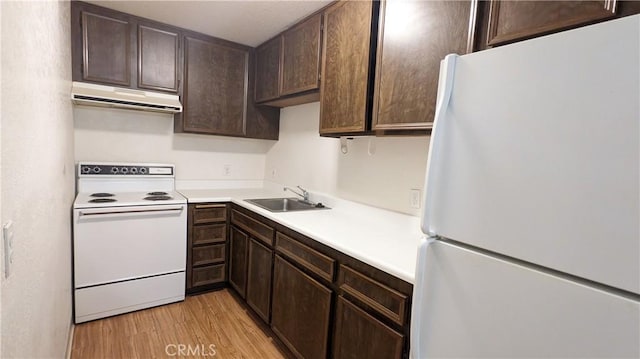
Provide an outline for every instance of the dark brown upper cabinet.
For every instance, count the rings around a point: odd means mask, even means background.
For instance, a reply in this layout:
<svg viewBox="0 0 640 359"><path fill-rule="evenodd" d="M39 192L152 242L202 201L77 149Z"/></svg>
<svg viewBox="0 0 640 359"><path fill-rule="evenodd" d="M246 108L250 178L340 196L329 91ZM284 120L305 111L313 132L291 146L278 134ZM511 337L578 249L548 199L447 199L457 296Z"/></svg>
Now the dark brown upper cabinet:
<svg viewBox="0 0 640 359"><path fill-rule="evenodd" d="M497 45L533 37L613 17L615 16L617 7L616 0L606 0L604 1L490 1L489 20L489 30L487 45Z"/></svg>
<svg viewBox="0 0 640 359"><path fill-rule="evenodd" d="M322 13L318 12L256 48L257 63L255 69L257 81L255 95L256 102L275 107L283 107L318 101L319 97L322 26Z"/></svg>
<svg viewBox="0 0 640 359"><path fill-rule="evenodd" d="M465 54L471 50L474 26L469 25L475 17L476 1L410 1L390 0L381 3L373 114L373 130L378 131L419 130L431 129L434 118L440 62L449 53Z"/></svg>
<svg viewBox="0 0 640 359"><path fill-rule="evenodd" d="M256 102L262 102L275 99L279 97L280 73L282 43L282 35L277 37L263 44L256 48L256 75L255 98Z"/></svg>
<svg viewBox="0 0 640 359"><path fill-rule="evenodd" d="M320 56L320 47L322 19L321 14L317 14L303 22L296 25L283 34L282 67L281 95L287 95L312 90L317 90L319 86Z"/></svg>
<svg viewBox="0 0 640 359"><path fill-rule="evenodd" d="M247 105L246 128L246 132L244 137L251 138L261 139L278 140L279 136L279 123L280 109L274 107L261 105L257 104L253 97L254 91L256 84L255 72L250 70L248 74L249 85L247 95ZM249 58L249 69L255 68L256 57L253 49Z"/></svg>
<svg viewBox="0 0 640 359"><path fill-rule="evenodd" d="M181 130L185 132L238 136L244 136L246 120L246 98L248 79L249 48L239 45L234 45L213 39L199 38L185 36L185 62L184 71L183 110L181 117Z"/></svg>
<svg viewBox="0 0 640 359"><path fill-rule="evenodd" d="M72 64L74 81L83 81L136 89L160 91L177 93L181 75L180 66L181 51L180 46L180 29L97 6L73 0L71 4L72 12Z"/></svg>
<svg viewBox="0 0 640 359"><path fill-rule="evenodd" d="M114 15L102 15L87 11L82 11L81 16L82 50L81 72L83 80L123 86L131 86L131 59L132 55L131 40L131 24L126 17Z"/></svg>
<svg viewBox="0 0 640 359"><path fill-rule="evenodd" d="M375 48L370 41L377 39L376 31L377 25L378 2L374 3L370 1L341 1L330 6L324 13L324 28L322 52L322 71L320 105L320 134L327 136L362 132L370 130L370 120L372 100Z"/></svg>
<svg viewBox="0 0 640 359"><path fill-rule="evenodd" d="M255 65L255 50L246 46L199 34L191 33L184 38L184 62L182 92L183 113L176 115L174 131L181 132L277 140L279 133L279 109L257 105L253 99L255 76L251 70Z"/></svg>
<svg viewBox="0 0 640 359"><path fill-rule="evenodd" d="M146 89L174 92L178 92L179 74L179 64L180 34L176 31L169 31L152 25L138 24L138 87Z"/></svg>
<svg viewBox="0 0 640 359"><path fill-rule="evenodd" d="M599 1L480 1L478 7L478 22L476 26L474 51L483 50L490 47L499 46L536 37L612 19L633 15L640 13L640 1L603 0Z"/></svg>
<svg viewBox="0 0 640 359"><path fill-rule="evenodd" d="M253 96L256 84L255 69L255 50L247 46L163 24L80 1L71 1L72 65L72 81L83 81L136 89L176 93L180 96L184 112L175 115L174 132L182 132L277 140L279 133L279 110L273 107L257 105Z"/></svg>

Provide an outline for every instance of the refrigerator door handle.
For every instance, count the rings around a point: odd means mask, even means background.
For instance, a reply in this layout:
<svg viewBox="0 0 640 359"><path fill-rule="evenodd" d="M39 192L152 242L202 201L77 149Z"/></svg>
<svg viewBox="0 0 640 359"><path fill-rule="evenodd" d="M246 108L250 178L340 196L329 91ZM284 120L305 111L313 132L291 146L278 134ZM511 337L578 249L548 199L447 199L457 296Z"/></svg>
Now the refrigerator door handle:
<svg viewBox="0 0 640 359"><path fill-rule="evenodd" d="M423 312L429 304L424 302L425 284L425 274L427 250L428 250L430 245L435 242L436 238L435 236L422 237L418 250L415 276L415 280L412 299L411 319L410 330L410 341L411 345L410 354L410 359L419 359L424 357L420 351L422 347L416 344L421 340L423 334L421 330L424 326L420 319L425 317Z"/></svg>
<svg viewBox="0 0 640 359"><path fill-rule="evenodd" d="M433 206L432 202L433 200L432 189L434 186L430 184L435 177L435 170L438 166L436 164L439 158L439 151L443 128L444 123L442 118L449 104L452 93L456 62L459 55L455 54L448 54L441 62L438 86L437 103L429 148L426 172L424 196L423 200L424 206L424 211L421 225L422 231L430 236L436 236L435 231L431 228L430 221L431 211Z"/></svg>

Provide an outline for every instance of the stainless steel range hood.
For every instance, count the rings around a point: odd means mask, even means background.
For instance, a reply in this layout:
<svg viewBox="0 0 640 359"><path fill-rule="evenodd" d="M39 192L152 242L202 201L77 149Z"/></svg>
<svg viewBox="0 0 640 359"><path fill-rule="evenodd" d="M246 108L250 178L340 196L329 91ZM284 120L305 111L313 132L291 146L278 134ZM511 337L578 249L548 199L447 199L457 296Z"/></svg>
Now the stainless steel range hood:
<svg viewBox="0 0 640 359"><path fill-rule="evenodd" d="M182 106L177 95L166 94L155 92L134 90L125 88L114 87L80 82L73 82L71 98L74 104L81 105L122 108L126 109L148 111L167 113L177 113L182 112Z"/></svg>

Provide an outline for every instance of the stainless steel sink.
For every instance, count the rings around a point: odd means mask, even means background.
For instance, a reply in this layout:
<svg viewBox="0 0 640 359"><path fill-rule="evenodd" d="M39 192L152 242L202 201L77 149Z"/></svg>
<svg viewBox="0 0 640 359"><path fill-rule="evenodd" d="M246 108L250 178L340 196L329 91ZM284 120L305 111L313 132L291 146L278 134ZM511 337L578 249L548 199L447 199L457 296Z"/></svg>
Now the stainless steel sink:
<svg viewBox="0 0 640 359"><path fill-rule="evenodd" d="M264 199L252 199L244 200L260 207L268 210L272 212L285 212L298 211L315 210L330 209L320 203L318 204L307 203L296 198L266 198Z"/></svg>

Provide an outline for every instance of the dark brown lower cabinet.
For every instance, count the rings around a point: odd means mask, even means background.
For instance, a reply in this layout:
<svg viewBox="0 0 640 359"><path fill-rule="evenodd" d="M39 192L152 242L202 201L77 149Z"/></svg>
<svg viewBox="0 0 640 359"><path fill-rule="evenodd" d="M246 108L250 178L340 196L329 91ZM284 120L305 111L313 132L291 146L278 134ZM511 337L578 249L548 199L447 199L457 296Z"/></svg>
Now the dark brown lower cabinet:
<svg viewBox="0 0 640 359"><path fill-rule="evenodd" d="M326 358L327 352L332 293L331 290L298 269L277 254L274 265L274 277L272 319L271 326L273 330L297 358L315 359Z"/></svg>
<svg viewBox="0 0 640 359"><path fill-rule="evenodd" d="M404 336L397 332L341 296L337 298L337 305L335 315L335 324L333 354L333 358L338 359L354 359L358 358L377 359L398 359L402 357L404 340Z"/></svg>
<svg viewBox="0 0 640 359"><path fill-rule="evenodd" d="M187 235L186 293L193 293L220 288L224 286L226 281L227 232L226 215L226 205L217 203L207 204L188 204Z"/></svg>
<svg viewBox="0 0 640 359"><path fill-rule="evenodd" d="M249 239L248 235L234 227L231 227L230 240L229 269L229 277L228 279L230 284L238 293L242 298L246 298L247 266L248 245Z"/></svg>
<svg viewBox="0 0 640 359"><path fill-rule="evenodd" d="M246 298L247 302L266 323L269 323L269 317L271 305L271 275L273 251L256 240L250 237L248 244L248 259L247 282Z"/></svg>
<svg viewBox="0 0 640 359"><path fill-rule="evenodd" d="M223 283L225 278L225 264L223 263L221 264L204 267L193 268L192 273L192 287L198 287L210 285L215 284Z"/></svg>
<svg viewBox="0 0 640 359"><path fill-rule="evenodd" d="M308 359L358 359L362 358L398 359L408 357L409 313L412 288L410 284L354 259L232 203L229 208L224 204L189 204L188 231L189 244L188 269L188 281L193 287L187 289L188 294L219 288L226 281L244 301L272 330L289 352L289 356Z"/></svg>

